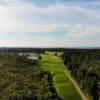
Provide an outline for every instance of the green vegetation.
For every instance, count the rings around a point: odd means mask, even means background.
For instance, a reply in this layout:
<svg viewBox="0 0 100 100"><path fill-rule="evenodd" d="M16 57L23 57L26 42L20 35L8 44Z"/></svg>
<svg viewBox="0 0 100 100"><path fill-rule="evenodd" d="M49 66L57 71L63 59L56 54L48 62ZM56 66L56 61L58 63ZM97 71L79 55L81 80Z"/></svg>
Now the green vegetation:
<svg viewBox="0 0 100 100"><path fill-rule="evenodd" d="M64 100L82 100L81 97L77 91L74 86L69 79L65 74L64 71L65 69L63 65L63 61L62 60L59 56L61 56L62 52L57 52L57 56L55 56L55 52L46 52L43 54L41 54L42 58L41 62L42 68L46 70L47 71L48 71L53 75L53 79L54 85L59 96Z"/></svg>
<svg viewBox="0 0 100 100"><path fill-rule="evenodd" d="M90 49L54 49L50 48L46 49L37 49L35 50L37 52L33 53L31 52L35 51L33 49L22 49L18 48L20 49L8 49L4 51L3 48L0 52L0 100L82 100L81 96L80 95L77 91L71 80L68 76L70 71L72 77L76 80L81 89L89 98L91 100L99 100L100 98L100 50L98 49ZM51 52L46 52L49 51ZM69 70L68 72L66 71Z"/></svg>
<svg viewBox="0 0 100 100"><path fill-rule="evenodd" d="M71 51L66 50L66 51L62 56L62 57L64 60L64 64L67 65L66 68L69 69L74 78L76 78L77 81L84 92L89 95L91 100L99 100L100 96L100 86L99 81L100 83L100 50L79 50L75 49L77 50L69 50Z"/></svg>
<svg viewBox="0 0 100 100"><path fill-rule="evenodd" d="M37 58L40 60L43 58L40 56Z"/></svg>
<svg viewBox="0 0 100 100"><path fill-rule="evenodd" d="M44 71L39 64L37 60L29 59L22 55L20 56L16 53L1 53L0 56L0 100L60 100L60 99L57 95L55 88L53 86L52 78L51 74L47 71Z"/></svg>

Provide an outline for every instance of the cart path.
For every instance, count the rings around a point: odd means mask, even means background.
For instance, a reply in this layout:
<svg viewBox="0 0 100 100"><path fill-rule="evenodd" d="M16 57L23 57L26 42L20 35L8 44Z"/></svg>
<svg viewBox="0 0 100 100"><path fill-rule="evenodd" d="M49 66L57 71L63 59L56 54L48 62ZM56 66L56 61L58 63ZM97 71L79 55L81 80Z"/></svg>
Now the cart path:
<svg viewBox="0 0 100 100"><path fill-rule="evenodd" d="M83 100L89 100L82 91L79 87L75 81L71 76L67 69L64 70L65 75L69 78L75 87L78 92L81 96Z"/></svg>

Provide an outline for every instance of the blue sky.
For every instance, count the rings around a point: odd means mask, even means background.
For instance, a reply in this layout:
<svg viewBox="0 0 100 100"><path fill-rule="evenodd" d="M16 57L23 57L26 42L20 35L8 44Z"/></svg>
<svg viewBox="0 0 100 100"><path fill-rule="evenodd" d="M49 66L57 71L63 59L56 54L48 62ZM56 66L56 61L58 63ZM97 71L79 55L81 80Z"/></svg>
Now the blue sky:
<svg viewBox="0 0 100 100"><path fill-rule="evenodd" d="M100 47L100 1L98 0L0 0L0 47Z"/></svg>

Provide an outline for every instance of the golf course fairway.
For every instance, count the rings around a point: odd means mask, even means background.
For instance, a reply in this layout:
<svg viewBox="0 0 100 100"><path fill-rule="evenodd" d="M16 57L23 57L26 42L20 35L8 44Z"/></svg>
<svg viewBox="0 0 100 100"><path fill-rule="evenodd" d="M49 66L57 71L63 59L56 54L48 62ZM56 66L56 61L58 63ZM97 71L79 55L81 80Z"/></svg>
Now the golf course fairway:
<svg viewBox="0 0 100 100"><path fill-rule="evenodd" d="M66 68L65 70L62 59L59 57L62 53L61 52L57 52L57 56L55 56L55 52L44 52L46 53L42 54L41 55L42 58L40 62L41 64L43 69L49 71L53 76L54 74L53 79L53 83L58 95L64 100L82 100L81 96L80 95L77 91L75 87L71 81L67 76L65 73Z"/></svg>

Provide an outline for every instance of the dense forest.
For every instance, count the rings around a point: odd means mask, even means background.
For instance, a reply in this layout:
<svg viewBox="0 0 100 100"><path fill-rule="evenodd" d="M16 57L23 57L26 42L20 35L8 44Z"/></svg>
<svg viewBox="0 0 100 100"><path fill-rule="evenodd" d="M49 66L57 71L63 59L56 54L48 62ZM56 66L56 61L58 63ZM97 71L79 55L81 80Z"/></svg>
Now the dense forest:
<svg viewBox="0 0 100 100"><path fill-rule="evenodd" d="M77 81L79 84L81 88L86 94L90 96L92 100L99 100L100 94L100 51L98 48L97 50L95 49L90 50L86 49L78 49L74 50L66 50L62 56L63 60L64 60L64 64L65 64L67 69L69 69L72 75Z"/></svg>
<svg viewBox="0 0 100 100"><path fill-rule="evenodd" d="M60 100L61 98L59 97L53 84L53 77L50 72L43 70L39 62L42 58L43 57L39 56L42 52L42 54L46 52L44 51L57 52L62 52L61 59L62 57L65 66L70 72L72 76L77 82L84 93L89 97L90 97L90 100L99 100L100 96L100 49L75 49L57 48L1 48L0 51L0 100ZM34 53L34 52L38 55L38 59L27 59L29 58L25 55L19 55L19 53ZM54 56L58 56L59 57L57 53L56 52Z"/></svg>
<svg viewBox="0 0 100 100"><path fill-rule="evenodd" d="M41 66L39 64L38 60L35 60L27 59L27 57L22 55L20 57L18 53L13 53L3 52L1 53L0 54L0 100L60 100L60 99L57 94L55 88L53 87L52 78L51 74L49 72L42 70Z"/></svg>

